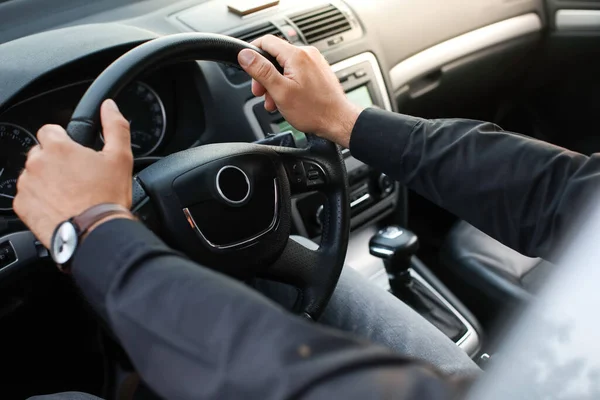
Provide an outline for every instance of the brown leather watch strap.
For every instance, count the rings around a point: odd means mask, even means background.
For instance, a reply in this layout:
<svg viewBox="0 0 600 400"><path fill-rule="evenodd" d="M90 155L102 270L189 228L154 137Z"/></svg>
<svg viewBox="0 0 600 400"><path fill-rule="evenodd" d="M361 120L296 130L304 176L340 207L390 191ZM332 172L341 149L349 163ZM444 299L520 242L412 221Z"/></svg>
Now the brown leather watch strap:
<svg viewBox="0 0 600 400"><path fill-rule="evenodd" d="M78 227L79 231L78 233L80 237L86 233L93 225L105 218L114 215L131 215L131 212L126 208L117 204L107 203L103 203L92 207L72 219L72 222Z"/></svg>

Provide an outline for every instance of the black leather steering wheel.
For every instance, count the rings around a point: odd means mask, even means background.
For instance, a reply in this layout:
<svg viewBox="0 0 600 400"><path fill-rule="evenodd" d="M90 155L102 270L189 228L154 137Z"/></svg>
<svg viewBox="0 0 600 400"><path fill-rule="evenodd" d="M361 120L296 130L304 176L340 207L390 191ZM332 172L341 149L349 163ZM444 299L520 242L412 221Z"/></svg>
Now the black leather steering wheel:
<svg viewBox="0 0 600 400"><path fill-rule="evenodd" d="M300 296L296 312L315 320L321 315L337 283L345 257L349 233L349 212L346 173L342 155L335 144L308 134L308 145L305 149L247 143L231 143L207 145L172 154L141 171L134 179L134 206L149 204L160 222L159 234L167 242L201 264L240 279L261 277L290 284L299 289ZM237 55L243 49L252 49L264 55L281 70L275 60L257 48L242 41L221 35L194 33L187 33L162 37L138 46L115 61L93 82L76 107L66 131L76 141L89 147L96 141L99 130L99 109L104 99L112 98L140 73L163 62L194 60L211 60L237 65ZM310 250L289 238L291 227L291 195L319 190L326 198L321 244L318 250Z"/></svg>

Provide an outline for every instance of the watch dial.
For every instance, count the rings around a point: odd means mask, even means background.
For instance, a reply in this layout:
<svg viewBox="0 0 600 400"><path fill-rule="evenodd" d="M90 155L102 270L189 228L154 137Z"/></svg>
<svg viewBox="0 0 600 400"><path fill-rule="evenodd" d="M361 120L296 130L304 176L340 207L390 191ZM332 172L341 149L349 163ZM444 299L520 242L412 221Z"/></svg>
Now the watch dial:
<svg viewBox="0 0 600 400"><path fill-rule="evenodd" d="M57 264L62 265L70 261L78 245L78 235L74 225L69 221L62 223L56 230L53 236L51 244L51 255L53 259Z"/></svg>

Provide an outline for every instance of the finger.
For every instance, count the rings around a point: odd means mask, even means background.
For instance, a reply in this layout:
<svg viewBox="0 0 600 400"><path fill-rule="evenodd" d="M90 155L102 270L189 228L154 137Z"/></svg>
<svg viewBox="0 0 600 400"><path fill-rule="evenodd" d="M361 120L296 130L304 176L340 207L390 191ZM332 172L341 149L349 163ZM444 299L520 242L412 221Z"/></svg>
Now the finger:
<svg viewBox="0 0 600 400"><path fill-rule="evenodd" d="M265 102L264 106L266 110L270 112L273 112L278 109L272 97L267 93L265 96Z"/></svg>
<svg viewBox="0 0 600 400"><path fill-rule="evenodd" d="M127 152L131 152L131 139L129 122L124 117L119 110L116 104L113 100L109 99L104 101L101 107L101 118L103 135L105 144L102 152L112 153Z"/></svg>
<svg viewBox="0 0 600 400"><path fill-rule="evenodd" d="M238 58L241 67L256 81L262 85L265 89L273 94L280 92L287 83L287 78L280 74L272 63L256 52L248 49L244 49L239 53Z"/></svg>
<svg viewBox="0 0 600 400"><path fill-rule="evenodd" d="M26 161L24 170L28 168L35 168L40 165L41 159L41 154L42 150L40 145L36 145L31 148L27 154L27 159Z"/></svg>
<svg viewBox="0 0 600 400"><path fill-rule="evenodd" d="M274 57L275 57L278 62L281 66L285 67L286 62L298 51L297 48L286 41L272 35L265 35L253 41L251 44L265 51Z"/></svg>
<svg viewBox="0 0 600 400"><path fill-rule="evenodd" d="M266 90L263 85L256 81L257 80L252 80L252 93L257 97L263 96L266 92Z"/></svg>
<svg viewBox="0 0 600 400"><path fill-rule="evenodd" d="M42 126L37 134L37 138L39 143L42 148L49 146L55 143L68 142L73 142L66 131L60 126L51 124Z"/></svg>
<svg viewBox="0 0 600 400"><path fill-rule="evenodd" d="M37 154L42 150L40 145L38 144L32 147L31 147L27 154L27 158L36 157L36 153Z"/></svg>

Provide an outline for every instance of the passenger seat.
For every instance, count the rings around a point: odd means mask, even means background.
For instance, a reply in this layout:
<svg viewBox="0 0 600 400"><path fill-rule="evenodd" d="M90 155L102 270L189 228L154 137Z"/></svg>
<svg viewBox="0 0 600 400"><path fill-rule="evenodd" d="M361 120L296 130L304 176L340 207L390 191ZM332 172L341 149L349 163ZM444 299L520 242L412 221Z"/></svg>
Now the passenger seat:
<svg viewBox="0 0 600 400"><path fill-rule="evenodd" d="M545 276L552 270L553 264L538 258L532 258L524 256L497 241L466 222L460 221L451 230L443 246L441 254L441 263L452 271L460 278L496 303L502 304L508 301L517 304L529 300L544 280Z"/></svg>

